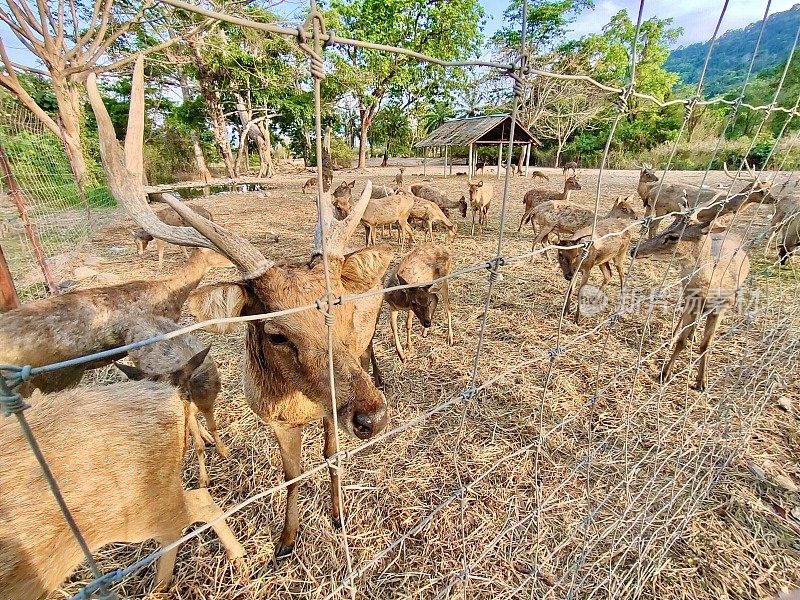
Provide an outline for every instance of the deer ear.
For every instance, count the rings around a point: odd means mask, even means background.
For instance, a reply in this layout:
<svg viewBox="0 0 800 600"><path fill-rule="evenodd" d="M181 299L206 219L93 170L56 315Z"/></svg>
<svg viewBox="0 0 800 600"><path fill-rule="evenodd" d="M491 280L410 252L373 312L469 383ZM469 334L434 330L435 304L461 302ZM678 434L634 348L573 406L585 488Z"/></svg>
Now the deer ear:
<svg viewBox="0 0 800 600"><path fill-rule="evenodd" d="M385 274L393 255L392 247L388 244L381 244L354 252L345 256L340 275L342 284L347 293L363 293L382 283Z"/></svg>
<svg viewBox="0 0 800 600"><path fill-rule="evenodd" d="M355 187L356 181L357 180L354 180L348 184L348 187L352 189Z"/></svg>
<svg viewBox="0 0 800 600"><path fill-rule="evenodd" d="M185 368L193 372L199 367L200 367L205 360L210 350L210 345L196 354L186 363Z"/></svg>
<svg viewBox="0 0 800 600"><path fill-rule="evenodd" d="M129 379L133 381L139 381L144 380L149 378L146 373L137 367L115 362L114 361L114 365Z"/></svg>

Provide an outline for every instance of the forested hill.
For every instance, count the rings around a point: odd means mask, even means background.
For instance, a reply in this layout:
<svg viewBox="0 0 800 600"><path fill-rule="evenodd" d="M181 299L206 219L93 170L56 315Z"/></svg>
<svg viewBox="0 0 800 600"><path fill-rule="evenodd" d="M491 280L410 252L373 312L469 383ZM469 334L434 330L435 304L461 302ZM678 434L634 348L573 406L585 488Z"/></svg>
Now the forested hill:
<svg viewBox="0 0 800 600"><path fill-rule="evenodd" d="M705 95L712 96L726 92L741 85L746 75L758 37L761 26L760 20L742 29L728 31L720 37L714 49L706 76ZM800 23L800 4L795 4L791 9L773 14L768 17L764 35L754 65L754 73L780 65L787 59ZM683 83L696 84L703 66L710 42L693 44L672 51L665 65L665 69L679 74Z"/></svg>

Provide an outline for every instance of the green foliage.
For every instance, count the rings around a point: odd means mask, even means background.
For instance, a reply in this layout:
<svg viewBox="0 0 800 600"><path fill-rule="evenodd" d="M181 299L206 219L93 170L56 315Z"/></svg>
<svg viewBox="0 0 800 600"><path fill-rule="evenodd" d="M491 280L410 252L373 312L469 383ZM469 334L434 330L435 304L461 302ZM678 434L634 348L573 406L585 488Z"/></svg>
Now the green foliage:
<svg viewBox="0 0 800 600"><path fill-rule="evenodd" d="M739 91L745 78L761 27L761 20L742 29L729 31L718 38L713 49L704 84L706 96L715 96L733 90ZM772 14L768 18L757 56L753 67L755 73L775 67L785 62L800 23L800 5L796 5L789 10ZM665 65L668 70L678 73L682 81L689 84L697 84L707 53L710 42L704 42L673 50Z"/></svg>
<svg viewBox="0 0 800 600"><path fill-rule="evenodd" d="M534 55L549 49L557 42L561 40L580 12L594 8L594 0L529 0L526 36L526 45ZM508 24L501 28L492 36L491 41L497 55L502 58L514 57L518 54L521 41L521 29L523 6L523 0L511 0L503 15L504 21Z"/></svg>
<svg viewBox="0 0 800 600"><path fill-rule="evenodd" d="M401 153L407 153L411 142L411 129L408 115L404 109L397 104L390 104L377 112L370 134L370 138L374 143L384 144L388 152Z"/></svg>

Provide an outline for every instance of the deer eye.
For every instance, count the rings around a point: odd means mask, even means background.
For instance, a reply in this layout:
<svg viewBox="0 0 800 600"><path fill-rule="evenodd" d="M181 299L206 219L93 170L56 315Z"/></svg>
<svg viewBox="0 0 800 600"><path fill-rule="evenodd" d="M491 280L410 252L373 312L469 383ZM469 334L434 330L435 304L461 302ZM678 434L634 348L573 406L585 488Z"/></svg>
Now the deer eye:
<svg viewBox="0 0 800 600"><path fill-rule="evenodd" d="M285 335L276 333L267 334L267 338L270 343L274 345L284 345L289 344L289 339Z"/></svg>

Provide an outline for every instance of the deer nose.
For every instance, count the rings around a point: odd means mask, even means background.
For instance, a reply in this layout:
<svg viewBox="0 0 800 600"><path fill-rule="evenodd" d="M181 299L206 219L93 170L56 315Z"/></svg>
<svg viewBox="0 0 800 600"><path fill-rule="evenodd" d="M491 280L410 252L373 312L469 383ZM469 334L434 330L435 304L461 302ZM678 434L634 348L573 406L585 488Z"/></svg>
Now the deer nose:
<svg viewBox="0 0 800 600"><path fill-rule="evenodd" d="M364 413L355 412L352 419L353 423L353 430L356 436L360 439L366 439L372 436L373 430L373 419L371 415Z"/></svg>

